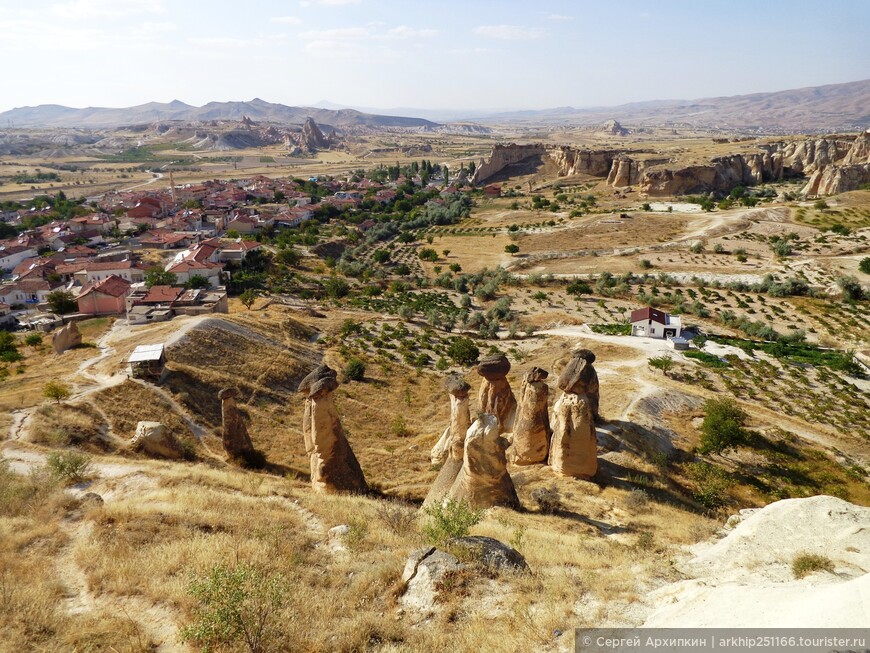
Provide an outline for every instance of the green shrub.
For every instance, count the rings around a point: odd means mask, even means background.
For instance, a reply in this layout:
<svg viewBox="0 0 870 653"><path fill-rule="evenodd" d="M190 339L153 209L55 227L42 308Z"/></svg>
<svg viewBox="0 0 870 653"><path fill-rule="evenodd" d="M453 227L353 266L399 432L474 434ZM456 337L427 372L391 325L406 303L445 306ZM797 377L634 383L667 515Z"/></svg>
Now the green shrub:
<svg viewBox="0 0 870 653"><path fill-rule="evenodd" d="M799 580L816 571L821 571L834 572L834 566L831 559L821 555L813 554L804 553L796 555L792 563L792 571L795 578Z"/></svg>
<svg viewBox="0 0 870 653"><path fill-rule="evenodd" d="M54 451L49 454L46 461L46 466L50 474L54 477L63 482L72 483L77 483L86 479L92 471L91 458L83 453L72 451Z"/></svg>
<svg viewBox="0 0 870 653"><path fill-rule="evenodd" d="M43 392L45 398L56 401L58 403L70 397L71 393L70 389L63 383L55 381L49 381L44 385Z"/></svg>
<svg viewBox="0 0 870 653"><path fill-rule="evenodd" d="M205 652L242 648L252 653L262 653L274 649L272 642L279 632L278 611L284 606L288 592L284 577L279 574L268 575L247 563L238 563L234 566L215 565L207 575L191 578L187 592L198 601L195 621L182 629L182 640L195 642Z"/></svg>
<svg viewBox="0 0 870 653"><path fill-rule="evenodd" d="M470 366L476 363L480 354L479 349L472 339L465 337L457 337L452 340L447 350L447 355L458 365Z"/></svg>
<svg viewBox="0 0 870 653"><path fill-rule="evenodd" d="M366 369L365 364L362 360L356 357L351 357L345 366L344 370L344 374L347 379L351 381L360 381L364 378Z"/></svg>
<svg viewBox="0 0 870 653"><path fill-rule="evenodd" d="M697 487L693 494L693 498L705 508L714 509L725 504L727 497L726 491L734 482L725 470L705 462L698 462L688 464L688 474Z"/></svg>
<svg viewBox="0 0 870 653"><path fill-rule="evenodd" d="M448 539L469 536L470 528L480 522L485 514L485 510L471 508L465 500L448 499L445 503L436 503L424 509L425 514L430 518L423 528L423 534L428 542L433 545L443 546Z"/></svg>
<svg viewBox="0 0 870 653"><path fill-rule="evenodd" d="M41 333L30 333L25 338L25 344L29 346L37 346L41 345L43 341Z"/></svg>
<svg viewBox="0 0 870 653"><path fill-rule="evenodd" d="M870 275L870 257L866 257L860 260L859 267L860 271L866 274Z"/></svg>
<svg viewBox="0 0 870 653"><path fill-rule="evenodd" d="M707 400L704 405L705 416L702 425L699 451L704 454L711 453L719 453L743 443L746 439L746 433L744 426L748 416L732 399L728 398Z"/></svg>

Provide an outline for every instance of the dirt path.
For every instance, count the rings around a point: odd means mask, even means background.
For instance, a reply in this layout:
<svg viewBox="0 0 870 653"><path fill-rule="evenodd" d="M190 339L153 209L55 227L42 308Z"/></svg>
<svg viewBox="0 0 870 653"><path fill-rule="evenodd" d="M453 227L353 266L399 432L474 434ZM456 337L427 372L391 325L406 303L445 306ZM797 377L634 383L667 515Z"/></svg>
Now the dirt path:
<svg viewBox="0 0 870 653"><path fill-rule="evenodd" d="M72 515L62 520L59 527L69 540L58 554L55 566L56 577L66 589L65 607L70 614L95 613L123 615L136 625L142 634L153 642L160 653L183 653L190 649L181 643L178 626L182 618L171 606L154 602L142 596L107 593L94 593L89 584L86 574L77 560L78 551L90 542L94 523ZM145 464L105 462L97 460L92 463L92 472L95 477L91 482L70 487L67 491L75 496L81 497L88 492L98 493L106 504L134 496L158 487L160 471ZM326 550L334 554L345 549L340 541L328 538L325 524L319 517L291 498L279 496L262 498L298 513L312 539L326 544ZM46 465L47 452L7 441L0 450L0 458L7 461L11 470L23 475ZM234 490L225 490L230 494L240 494Z"/></svg>

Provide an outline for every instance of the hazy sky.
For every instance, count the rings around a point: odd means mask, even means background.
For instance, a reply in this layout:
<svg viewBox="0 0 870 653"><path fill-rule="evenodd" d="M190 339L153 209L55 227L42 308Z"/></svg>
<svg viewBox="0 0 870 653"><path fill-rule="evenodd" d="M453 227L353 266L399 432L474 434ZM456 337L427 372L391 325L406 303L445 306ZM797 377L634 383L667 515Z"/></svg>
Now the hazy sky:
<svg viewBox="0 0 870 653"><path fill-rule="evenodd" d="M56 103L71 106L122 106L177 99L197 105L212 101L261 99L292 105L311 104L321 100L364 107L511 108L582 107L658 99L686 99L779 90L870 78L870 0L769 0L626 0L602 2L558 0L501 1L409 0L0 0L0 111L18 106Z"/></svg>

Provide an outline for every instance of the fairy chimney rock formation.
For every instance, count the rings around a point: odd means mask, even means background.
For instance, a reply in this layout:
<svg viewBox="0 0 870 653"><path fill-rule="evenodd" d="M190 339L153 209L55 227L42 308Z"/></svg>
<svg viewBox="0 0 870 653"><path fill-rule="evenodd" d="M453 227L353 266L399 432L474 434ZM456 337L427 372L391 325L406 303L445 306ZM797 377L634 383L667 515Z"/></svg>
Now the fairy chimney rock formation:
<svg viewBox="0 0 870 653"><path fill-rule="evenodd" d="M572 358L560 375L558 385L564 394L553 405L552 434L549 456L549 464L557 473L578 478L591 479L597 471L597 443L594 423L593 400L589 394L592 390L597 394L597 376L592 365L596 356L589 350L582 349L573 352Z"/></svg>
<svg viewBox="0 0 870 653"><path fill-rule="evenodd" d="M256 453L249 435L241 413L236 404L237 389L233 388L224 388L217 394L221 401L222 421L222 443L225 451L231 458L240 459L250 463L255 461Z"/></svg>
<svg viewBox="0 0 870 653"><path fill-rule="evenodd" d="M500 506L516 509L520 506L513 482L507 470L506 450L508 441L499 434L499 419L491 414L481 413L468 430L465 439L463 465L455 481L447 494L447 498L466 501L470 506L477 508L485 508Z"/></svg>
<svg viewBox="0 0 870 653"><path fill-rule="evenodd" d="M82 343L82 336L75 322L71 322L54 333L52 340L52 346L55 354L60 354L69 349Z"/></svg>
<svg viewBox="0 0 870 653"><path fill-rule="evenodd" d="M477 367L477 373L484 378L479 391L479 402L481 411L495 416L499 421L500 433L513 430L516 413L517 403L506 376L512 366L504 354L496 354L482 358Z"/></svg>
<svg viewBox="0 0 870 653"><path fill-rule="evenodd" d="M310 463L312 488L320 492L364 492L368 489L363 473L344 433L331 393L339 386L336 372L323 363L316 368L299 383L298 392L305 395L303 418L303 436Z"/></svg>
<svg viewBox="0 0 870 653"><path fill-rule="evenodd" d="M470 385L457 374L451 374L445 380L444 386L450 397L451 416L450 423L431 452L431 461L433 465L442 465L450 457L461 461L465 434L471 422L468 401Z"/></svg>
<svg viewBox="0 0 870 653"><path fill-rule="evenodd" d="M546 463L551 433L548 411L548 397L549 389L545 381L549 372L534 366L524 377L521 388L516 420L513 428L512 443L508 453L511 462L520 465Z"/></svg>
<svg viewBox="0 0 870 653"><path fill-rule="evenodd" d="M431 452L431 464L442 466L425 499L424 505L429 505L442 500L449 491L462 467L466 433L471 424L468 398L470 387L459 375L454 374L447 377L445 381L445 388L450 396L451 412L450 424Z"/></svg>

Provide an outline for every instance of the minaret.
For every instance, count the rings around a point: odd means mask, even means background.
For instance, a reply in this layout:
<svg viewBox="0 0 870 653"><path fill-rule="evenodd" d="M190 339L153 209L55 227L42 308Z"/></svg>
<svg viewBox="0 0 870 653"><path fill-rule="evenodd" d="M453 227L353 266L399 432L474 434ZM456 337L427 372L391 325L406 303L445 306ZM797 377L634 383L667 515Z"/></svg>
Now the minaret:
<svg viewBox="0 0 870 653"><path fill-rule="evenodd" d="M174 179L173 172L171 168L170 168L169 172L170 188L173 205L177 206L177 200Z"/></svg>

